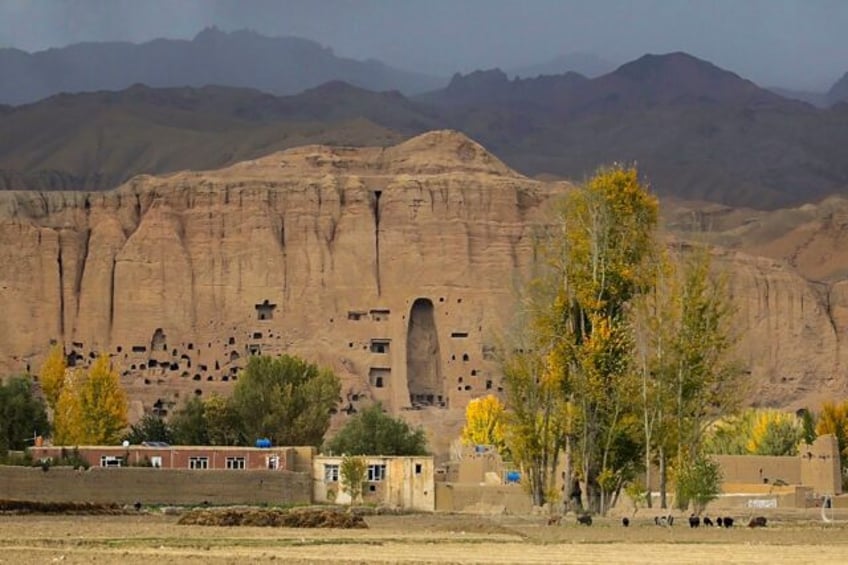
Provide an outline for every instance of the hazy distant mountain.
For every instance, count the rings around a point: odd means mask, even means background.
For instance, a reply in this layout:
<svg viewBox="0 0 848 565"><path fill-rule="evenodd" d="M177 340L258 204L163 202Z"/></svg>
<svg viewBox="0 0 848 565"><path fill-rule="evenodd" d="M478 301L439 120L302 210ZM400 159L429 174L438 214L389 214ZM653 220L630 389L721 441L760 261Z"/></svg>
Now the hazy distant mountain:
<svg viewBox="0 0 848 565"><path fill-rule="evenodd" d="M647 55L621 66L613 72L591 80L576 73L510 80L501 70L476 71L467 75L456 74L446 88L418 96L417 100L441 106L476 105L497 103L506 104L517 110L543 110L549 117L622 110L667 105L700 103L705 104L729 104L733 105L783 103L788 101L728 71L684 53L673 53L665 55Z"/></svg>
<svg viewBox="0 0 848 565"><path fill-rule="evenodd" d="M444 89L416 96L416 100L438 106L458 106L473 105L480 106L505 105L516 111L539 110L558 106L577 86L589 80L585 76L571 72L560 75L543 75L535 78L519 79L509 79L506 73L497 68L492 70L475 71L466 75L456 74Z"/></svg>
<svg viewBox="0 0 848 565"><path fill-rule="evenodd" d="M827 102L832 105L842 102L848 102L848 73L845 73L831 88L827 94Z"/></svg>
<svg viewBox="0 0 848 565"><path fill-rule="evenodd" d="M615 64L592 53L576 52L558 56L544 63L523 66L510 69L506 73L511 77L532 78L542 75L559 75L571 72L577 73L587 77L593 78L610 72L616 68Z"/></svg>
<svg viewBox="0 0 848 565"><path fill-rule="evenodd" d="M0 118L0 187L4 189L79 189L96 190L110 188L139 173L162 173L186 169L211 169L290 147L313 143L337 145L393 145L412 133L441 127L400 93L373 93L337 81L292 97L277 97L254 90L221 87L154 89L140 85L122 91L58 95L33 104L15 107Z"/></svg>
<svg viewBox="0 0 848 565"><path fill-rule="evenodd" d="M334 80L340 80L375 91L396 90L407 93L418 93L442 86L445 80L425 75L399 70L374 60L360 61L336 56L330 49L310 40L293 37L269 38L250 31L224 32L216 28L206 28L191 41L160 39L141 44L117 42L107 43L83 43L31 54L15 49L0 49L0 103L19 104L31 102L62 92L88 92L100 90L121 90L139 82L154 87L168 87L217 85L252 88L280 95L291 94Z"/></svg>
<svg viewBox="0 0 848 565"><path fill-rule="evenodd" d="M826 94L795 90L778 87L768 87L769 90L785 98L797 100L805 102L820 108L825 108L829 106Z"/></svg>
<svg viewBox="0 0 848 565"><path fill-rule="evenodd" d="M336 80L292 96L279 97L253 90L220 87L159 89L137 86L118 92L55 96L35 104L0 110L0 188L110 188L136 173L213 168L299 144L316 142L359 145L385 145L428 129L454 128L476 139L514 168L528 175L547 173L582 180L599 166L613 162L636 163L660 195L764 209L814 201L835 193L848 193L848 164L843 155L848 142L848 103L824 109L781 97L719 67L682 53L647 55L592 80L575 73L512 80L499 69L454 76L447 87L410 99L397 92L371 92Z"/></svg>

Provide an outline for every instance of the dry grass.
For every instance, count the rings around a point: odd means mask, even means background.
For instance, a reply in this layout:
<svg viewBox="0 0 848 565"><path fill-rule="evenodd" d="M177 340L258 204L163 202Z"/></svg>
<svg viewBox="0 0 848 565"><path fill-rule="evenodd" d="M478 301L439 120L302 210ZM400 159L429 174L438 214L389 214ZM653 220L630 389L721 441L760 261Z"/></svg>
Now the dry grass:
<svg viewBox="0 0 848 565"><path fill-rule="evenodd" d="M0 516L0 563L108 563L177 562L228 563L282 560L288 563L538 563L562 562L579 563L704 563L727 562L754 563L848 563L848 521L827 525L801 517L781 520L779 516L769 516L769 527L761 529L737 528L730 530L655 527L648 519L638 519L626 530L613 520L599 520L591 527L576 526L571 518L561 526L546 526L541 518L434 515L366 516L369 529L291 529L285 528L185 526L176 527L176 517L157 514L133 516Z"/></svg>

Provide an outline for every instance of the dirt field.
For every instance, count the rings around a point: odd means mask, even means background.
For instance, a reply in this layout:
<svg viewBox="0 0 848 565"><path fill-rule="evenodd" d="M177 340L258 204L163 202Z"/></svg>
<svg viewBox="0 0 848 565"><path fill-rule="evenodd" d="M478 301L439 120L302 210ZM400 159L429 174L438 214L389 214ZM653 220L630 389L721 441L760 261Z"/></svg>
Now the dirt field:
<svg viewBox="0 0 848 565"><path fill-rule="evenodd" d="M591 527L577 526L571 520L560 526L545 526L541 518L506 516L489 517L446 515L368 516L369 530L318 530L236 527L177 526L177 517L155 513L135 516L0 516L0 563L145 563L154 562L234 563L281 560L290 563L592 563L848 563L848 514L832 524L823 524L811 515L771 516L767 529L691 529L682 523L671 528L656 527L650 519L637 517L630 528L624 528L615 520L599 520Z"/></svg>

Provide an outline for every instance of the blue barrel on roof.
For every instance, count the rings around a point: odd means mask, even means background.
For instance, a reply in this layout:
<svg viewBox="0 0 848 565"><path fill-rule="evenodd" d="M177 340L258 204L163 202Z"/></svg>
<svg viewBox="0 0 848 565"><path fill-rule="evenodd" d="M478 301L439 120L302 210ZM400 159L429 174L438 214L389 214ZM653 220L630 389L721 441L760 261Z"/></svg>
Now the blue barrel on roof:
<svg viewBox="0 0 848 565"><path fill-rule="evenodd" d="M260 448L270 448L272 444L270 439L266 438L258 438L255 443L255 447Z"/></svg>
<svg viewBox="0 0 848 565"><path fill-rule="evenodd" d="M511 484L512 483L520 483L521 475L520 471L508 471L506 474L506 482Z"/></svg>

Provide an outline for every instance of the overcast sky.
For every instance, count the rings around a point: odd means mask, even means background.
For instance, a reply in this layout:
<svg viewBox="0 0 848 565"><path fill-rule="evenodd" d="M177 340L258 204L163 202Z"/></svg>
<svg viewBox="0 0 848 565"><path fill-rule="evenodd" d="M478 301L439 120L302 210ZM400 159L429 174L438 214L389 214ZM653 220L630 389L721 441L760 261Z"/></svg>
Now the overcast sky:
<svg viewBox="0 0 848 565"><path fill-rule="evenodd" d="M159 37L191 38L204 27L214 25L226 31L249 28L267 35L293 35L313 39L334 49L337 54L360 59L375 58L401 68L440 75L498 66L504 68L544 62L558 55L576 52L591 52L618 64L648 53L687 52L745 76L764 86L782 86L824 91L848 70L848 0L327 0L0 0L0 46L32 51L84 41L121 40L141 42Z"/></svg>

